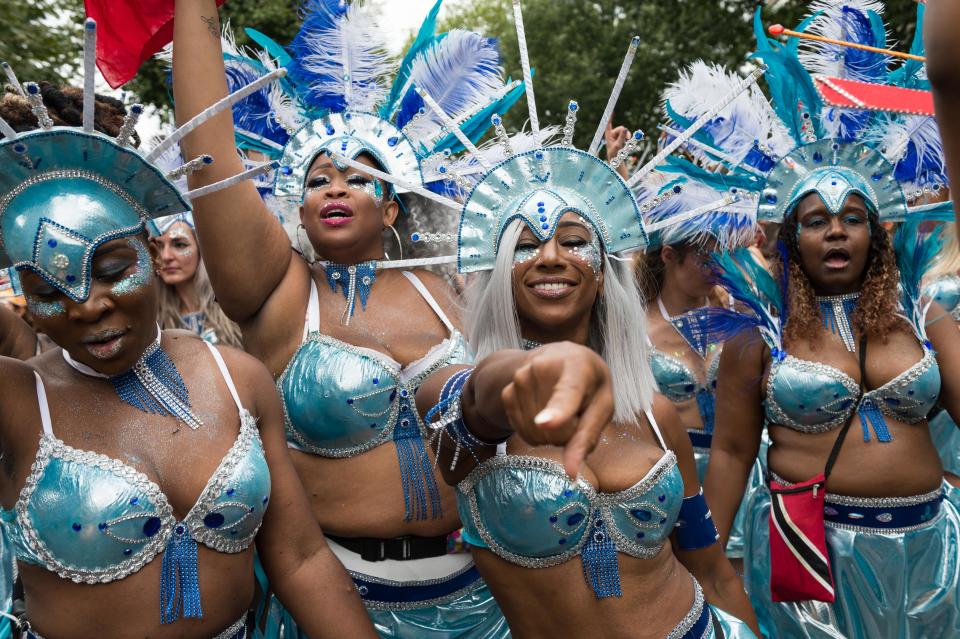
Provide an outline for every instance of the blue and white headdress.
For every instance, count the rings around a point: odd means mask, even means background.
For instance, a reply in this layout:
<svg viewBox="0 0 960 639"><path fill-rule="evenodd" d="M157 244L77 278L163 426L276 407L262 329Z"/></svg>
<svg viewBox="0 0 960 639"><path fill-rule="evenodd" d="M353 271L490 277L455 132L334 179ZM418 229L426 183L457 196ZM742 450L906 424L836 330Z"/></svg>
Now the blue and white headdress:
<svg viewBox="0 0 960 639"><path fill-rule="evenodd" d="M720 187L737 188L741 197L756 197L759 220L780 222L806 194L817 192L832 212L839 212L850 193L860 194L882 221L902 221L911 215L921 215L929 219L952 218L951 203L929 206L910 206L920 198L947 185L941 145L934 119L930 116L830 107L823 102L815 79L825 76L919 89L929 89L922 64L911 60L894 68L888 55L814 41L801 44L795 39L782 43L764 35L759 7L754 19L758 48L753 57L764 62L771 101L756 88L731 103L693 135L686 130L736 81L736 77L701 62L694 65L666 94L665 110L672 122L669 130L686 145L695 162L674 158L670 162L676 171L707 177ZM888 43L881 16L882 4L873 0L819 1L811 4L812 14L794 30L884 49ZM910 52L922 56L922 35L919 28ZM918 25L922 20L923 6L919 4Z"/></svg>
<svg viewBox="0 0 960 639"><path fill-rule="evenodd" d="M440 117L428 109L418 92L423 91L431 95L472 143L478 140L490 126L491 115L504 113L524 92L521 82L504 82L495 41L464 29L435 34L440 1L431 10L398 67L385 50L385 38L372 12L361 4L330 0L309 0L302 5L303 25L287 49L260 33L248 28L247 34L264 49L254 57L225 46L225 58L229 83L244 83L279 66L289 70L286 80L235 105L234 116L239 147L259 151L279 161L274 187L275 197L299 204L302 200L306 173L313 160L324 151L353 161L363 153L373 157L384 171L403 180L394 184L396 193L409 192L408 184L447 196L460 191L447 167L448 156L465 148Z"/></svg>

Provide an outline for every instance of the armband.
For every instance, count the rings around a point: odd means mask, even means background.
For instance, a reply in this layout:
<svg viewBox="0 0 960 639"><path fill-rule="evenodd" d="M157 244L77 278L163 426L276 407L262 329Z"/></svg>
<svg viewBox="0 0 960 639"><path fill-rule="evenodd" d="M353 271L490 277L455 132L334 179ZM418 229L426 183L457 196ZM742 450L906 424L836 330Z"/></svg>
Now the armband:
<svg viewBox="0 0 960 639"><path fill-rule="evenodd" d="M683 499L676 525L678 543L681 550L696 550L708 547L719 540L719 535L701 489L698 494Z"/></svg>

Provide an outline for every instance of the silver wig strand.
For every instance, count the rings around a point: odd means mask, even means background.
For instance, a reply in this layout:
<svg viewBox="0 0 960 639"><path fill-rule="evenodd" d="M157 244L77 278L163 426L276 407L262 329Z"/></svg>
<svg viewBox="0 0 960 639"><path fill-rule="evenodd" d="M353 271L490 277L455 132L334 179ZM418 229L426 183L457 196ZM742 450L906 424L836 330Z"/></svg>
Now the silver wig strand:
<svg viewBox="0 0 960 639"><path fill-rule="evenodd" d="M610 368L615 402L614 419L620 423L636 423L644 411L651 409L655 385L648 361L646 314L632 271L632 263L612 260L604 255L604 290L594 307L588 346L600 354ZM474 274L465 294L467 302L466 325L469 342L479 360L499 350L522 348L522 337L514 300L512 284L514 249L522 231L523 221L515 220L508 225L503 234L494 269Z"/></svg>

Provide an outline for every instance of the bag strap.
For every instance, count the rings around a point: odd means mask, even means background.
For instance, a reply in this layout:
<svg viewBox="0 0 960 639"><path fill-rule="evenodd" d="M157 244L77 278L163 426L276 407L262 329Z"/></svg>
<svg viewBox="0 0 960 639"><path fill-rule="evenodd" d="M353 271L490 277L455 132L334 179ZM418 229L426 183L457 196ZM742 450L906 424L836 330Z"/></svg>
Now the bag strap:
<svg viewBox="0 0 960 639"><path fill-rule="evenodd" d="M825 479L829 477L846 436L857 414L855 409L850 417L846 422L839 433L828 458L824 472ZM865 367L867 348L867 338L864 334L860 339L859 346L859 360L861 397L866 391Z"/></svg>

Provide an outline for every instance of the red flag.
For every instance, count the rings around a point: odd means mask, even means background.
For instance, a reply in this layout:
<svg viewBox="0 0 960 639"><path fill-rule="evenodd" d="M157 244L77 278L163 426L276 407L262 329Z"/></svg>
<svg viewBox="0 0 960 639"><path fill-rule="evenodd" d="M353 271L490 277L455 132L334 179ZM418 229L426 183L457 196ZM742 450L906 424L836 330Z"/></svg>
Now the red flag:
<svg viewBox="0 0 960 639"><path fill-rule="evenodd" d="M173 40L174 0L85 0L86 14L97 22L97 65L105 79L112 88L117 88L135 76L141 64ZM217 0L218 7L226 0Z"/></svg>

